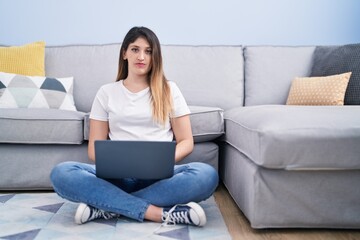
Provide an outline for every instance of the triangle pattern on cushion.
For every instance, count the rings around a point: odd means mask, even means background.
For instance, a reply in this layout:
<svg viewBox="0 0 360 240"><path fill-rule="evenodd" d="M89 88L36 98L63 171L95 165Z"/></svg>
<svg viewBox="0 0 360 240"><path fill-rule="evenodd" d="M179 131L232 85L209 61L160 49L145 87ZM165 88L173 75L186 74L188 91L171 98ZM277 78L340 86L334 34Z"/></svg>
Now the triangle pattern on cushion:
<svg viewBox="0 0 360 240"><path fill-rule="evenodd" d="M52 108L59 109L63 102L66 96L66 93L62 92L49 90L43 89L41 90L50 108Z"/></svg>
<svg viewBox="0 0 360 240"><path fill-rule="evenodd" d="M40 88L43 89L49 90L53 90L63 92L67 93L64 87L60 81L54 78L46 78L44 82Z"/></svg>
<svg viewBox="0 0 360 240"><path fill-rule="evenodd" d="M32 101L28 106L28 108L50 108L48 103L46 99L41 90L38 90Z"/></svg>
<svg viewBox="0 0 360 240"><path fill-rule="evenodd" d="M8 73L0 72L0 80L1 78L0 82L2 82L2 84L6 87L8 87L9 84L12 80L16 74L12 74Z"/></svg>
<svg viewBox="0 0 360 240"><path fill-rule="evenodd" d="M0 81L0 89L5 88L7 87L2 83L4 82Z"/></svg>
<svg viewBox="0 0 360 240"><path fill-rule="evenodd" d="M12 94L10 93L9 89L5 89L5 90L1 96L0 101L0 107L5 108L18 108L18 105Z"/></svg>
<svg viewBox="0 0 360 240"><path fill-rule="evenodd" d="M37 76L34 76L30 77L31 79L37 87L38 88L40 89L44 82L46 78L46 77Z"/></svg>
<svg viewBox="0 0 360 240"><path fill-rule="evenodd" d="M37 88L37 87L34 83L29 77L20 75L15 75L9 84L8 83L8 88Z"/></svg>
<svg viewBox="0 0 360 240"><path fill-rule="evenodd" d="M64 100L59 109L75 111L77 111L77 110L74 104L73 96L69 94L67 94L65 98L64 99Z"/></svg>
<svg viewBox="0 0 360 240"><path fill-rule="evenodd" d="M66 78L59 78L55 79L57 80L62 84L64 88L67 93L73 93L73 77L68 77Z"/></svg>
<svg viewBox="0 0 360 240"><path fill-rule="evenodd" d="M28 106L32 101L37 91L40 91L36 88L9 88L8 90L10 91L14 98L19 108L27 108Z"/></svg>

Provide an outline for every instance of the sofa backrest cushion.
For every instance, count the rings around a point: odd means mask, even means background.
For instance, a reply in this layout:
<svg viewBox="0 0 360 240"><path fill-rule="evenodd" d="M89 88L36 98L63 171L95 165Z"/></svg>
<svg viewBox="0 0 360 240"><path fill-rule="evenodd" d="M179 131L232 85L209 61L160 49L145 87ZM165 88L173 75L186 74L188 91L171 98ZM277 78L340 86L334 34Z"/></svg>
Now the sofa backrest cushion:
<svg viewBox="0 0 360 240"><path fill-rule="evenodd" d="M235 107L243 105L244 85L244 75L243 52L242 47L238 46L162 46L163 53L164 69L167 78L177 83L189 105L196 105L214 107L219 107L226 110Z"/></svg>
<svg viewBox="0 0 360 240"><path fill-rule="evenodd" d="M55 77L74 77L74 92L73 90L74 99L77 110L84 112L89 112L91 108L93 100L97 91L101 85L114 81L117 74L117 67L120 45L118 44L110 44L106 45L86 45L70 46L46 47L45 62L45 72L46 76Z"/></svg>
<svg viewBox="0 0 360 240"><path fill-rule="evenodd" d="M162 47L164 70L167 78L177 83L189 105L196 105L218 107L225 109L243 105L244 80L243 71L243 54L241 46L176 46L164 45ZM52 77L74 77L74 98L77 109L84 112L89 112L94 98L97 91L101 85L114 81L117 74L120 44L108 44L104 45L51 46L46 48L45 67L46 65L46 75Z"/></svg>
<svg viewBox="0 0 360 240"><path fill-rule="evenodd" d="M248 106L270 104L285 104L288 96L292 80L296 77L308 77L311 73L313 54L315 47L311 46L307 47L257 46L249 46L244 48L245 72L245 105Z"/></svg>

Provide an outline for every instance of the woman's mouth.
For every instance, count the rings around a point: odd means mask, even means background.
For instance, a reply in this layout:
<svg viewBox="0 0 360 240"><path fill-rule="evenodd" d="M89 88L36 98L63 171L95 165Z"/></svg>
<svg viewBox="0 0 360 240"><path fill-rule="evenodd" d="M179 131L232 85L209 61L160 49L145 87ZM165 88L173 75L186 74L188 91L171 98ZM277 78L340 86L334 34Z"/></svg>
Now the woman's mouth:
<svg viewBox="0 0 360 240"><path fill-rule="evenodd" d="M146 65L143 63L136 63L135 65L140 68L144 68Z"/></svg>

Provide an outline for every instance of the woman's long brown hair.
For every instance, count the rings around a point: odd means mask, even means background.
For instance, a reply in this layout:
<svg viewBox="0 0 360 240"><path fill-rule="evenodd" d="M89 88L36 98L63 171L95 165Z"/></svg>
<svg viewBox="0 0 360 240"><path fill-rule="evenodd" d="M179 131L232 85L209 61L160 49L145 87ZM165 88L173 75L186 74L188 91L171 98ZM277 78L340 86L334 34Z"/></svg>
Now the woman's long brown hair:
<svg viewBox="0 0 360 240"><path fill-rule="evenodd" d="M128 74L128 64L127 60L124 60L123 57L129 45L134 42L140 37L141 37L147 40L152 50L151 59L151 65L150 70L148 74L148 78L151 98L152 108L152 115L154 120L160 124L164 126L169 119L169 117L172 111L172 104L170 88L168 84L167 80L164 74L163 69L161 50L160 43L157 37L154 32L149 29L145 27L132 27L126 35L122 44L120 51L118 73L116 81L119 81L127 78Z"/></svg>

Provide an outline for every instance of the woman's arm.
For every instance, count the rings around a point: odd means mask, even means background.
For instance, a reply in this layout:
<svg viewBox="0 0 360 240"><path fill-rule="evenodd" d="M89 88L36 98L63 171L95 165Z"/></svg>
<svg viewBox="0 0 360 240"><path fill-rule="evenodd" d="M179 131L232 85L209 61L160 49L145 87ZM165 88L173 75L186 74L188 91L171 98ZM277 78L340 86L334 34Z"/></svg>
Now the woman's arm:
<svg viewBox="0 0 360 240"><path fill-rule="evenodd" d="M191 127L190 119L189 115L179 117L171 119L171 124L172 128L177 144L176 143L175 161L177 162L181 160L186 157L186 156L192 152L194 145Z"/></svg>
<svg viewBox="0 0 360 240"><path fill-rule="evenodd" d="M108 121L102 121L90 119L90 129L89 134L88 151L88 155L90 160L95 161L95 153L94 144L95 140L107 140L108 138L109 128Z"/></svg>

